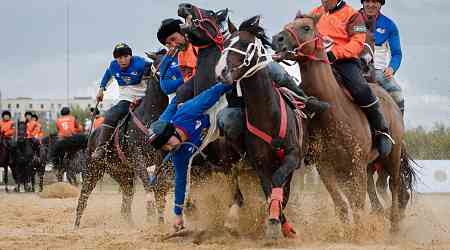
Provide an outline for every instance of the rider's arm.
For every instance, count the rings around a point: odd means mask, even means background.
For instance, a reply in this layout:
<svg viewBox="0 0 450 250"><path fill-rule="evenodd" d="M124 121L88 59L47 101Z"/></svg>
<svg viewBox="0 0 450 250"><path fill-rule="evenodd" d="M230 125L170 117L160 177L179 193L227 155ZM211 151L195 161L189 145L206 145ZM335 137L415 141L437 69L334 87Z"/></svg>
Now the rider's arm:
<svg viewBox="0 0 450 250"><path fill-rule="evenodd" d="M192 116L199 116L203 114L207 110L213 106L220 98L223 94L227 92L233 88L234 85L221 83L219 82L192 99L186 102L181 106L179 108L176 115L183 113Z"/></svg>
<svg viewBox="0 0 450 250"><path fill-rule="evenodd" d="M174 93L180 85L182 85L184 82L183 76L180 69L178 67L174 68L170 68L173 61L175 61L175 57L167 56L165 56L160 65L160 85L163 92L167 95Z"/></svg>
<svg viewBox="0 0 450 250"><path fill-rule="evenodd" d="M391 53L391 58L389 67L391 67L394 71L395 72L399 69L402 59L402 52L401 48L400 41L399 31L396 25L392 22L391 21L390 37L389 35L388 41Z"/></svg>
<svg viewBox="0 0 450 250"><path fill-rule="evenodd" d="M350 37L350 41L343 45L334 45L330 52L332 52L331 59L334 55L335 60L350 58L358 58L364 47L364 43L366 39L366 27L364 22L362 18L359 13L352 16L347 26L347 31ZM328 56L330 57L330 53Z"/></svg>
<svg viewBox="0 0 450 250"><path fill-rule="evenodd" d="M188 168L189 160L192 155L192 150L190 145L184 145L174 153L173 157L173 161L175 173L175 196L174 201L175 205L174 208L174 212L177 216L182 214L185 198L187 178L187 172Z"/></svg>
<svg viewBox="0 0 450 250"><path fill-rule="evenodd" d="M112 77L112 73L110 69L110 67L108 67L105 72L101 81L100 86L101 89L106 89L107 86L109 81L110 81Z"/></svg>
<svg viewBox="0 0 450 250"><path fill-rule="evenodd" d="M177 111L176 96L170 101L170 102L163 113L160 116L159 120L165 121L169 121L168 122L172 120L172 118L176 112Z"/></svg>

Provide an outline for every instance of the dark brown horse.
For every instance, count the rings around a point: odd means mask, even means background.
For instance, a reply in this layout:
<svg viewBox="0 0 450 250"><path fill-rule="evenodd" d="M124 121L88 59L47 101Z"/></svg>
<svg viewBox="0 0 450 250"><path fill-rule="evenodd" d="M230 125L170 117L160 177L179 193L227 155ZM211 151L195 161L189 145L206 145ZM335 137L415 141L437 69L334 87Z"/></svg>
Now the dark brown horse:
<svg viewBox="0 0 450 250"><path fill-rule="evenodd" d="M301 112L293 109L286 103L282 94L273 84L265 68L269 61L266 54L269 43L263 29L259 24L260 16L255 16L241 24L238 31L229 30L232 34L225 44L226 48L216 69L216 74L221 82L232 84L237 81L240 86L246 105L247 130L245 136L245 146L249 160L259 176L263 190L268 200L269 211L266 234L271 239L278 238L282 231L286 237L295 237L295 232L288 222L283 210L286 206L289 199L290 185L293 171L299 167L304 154L303 149L304 139L303 120L298 117L296 112Z"/></svg>
<svg viewBox="0 0 450 250"><path fill-rule="evenodd" d="M380 100L382 110L388 122L391 134L396 142L390 154L385 159L379 159L377 151L373 149L370 129L367 120L361 110L346 95L336 80L333 74L315 26L318 19L314 17L302 16L286 26L284 30L273 37L274 46L280 58L294 60L299 63L305 92L309 95L317 96L322 100L329 102L332 106L329 110L314 119L309 126L311 140L310 153L317 162L320 175L335 204L338 214L343 221L349 221L351 213L353 215L354 221L357 226L361 223L360 214L364 208L367 189L367 168L369 163L379 163L390 175L390 186L392 194L391 229L395 232L399 231L400 210L405 208L407 202L405 194L409 185L402 185L402 179L411 179L406 176L400 176L406 172L414 173L408 158L402 156L402 144L404 129L402 116L399 109L388 93L378 86L371 85L372 89ZM401 164L403 160L404 164L411 171L401 171ZM345 198L349 201L349 208Z"/></svg>
<svg viewBox="0 0 450 250"><path fill-rule="evenodd" d="M75 227L79 227L83 212L86 207L88 198L98 182L106 171L113 179L119 183L122 193L122 204L121 213L124 218L132 223L131 214L131 205L134 192L135 179L137 175L143 184L147 197L147 216L153 215L153 206L148 198L153 192L152 186L150 184L147 166L156 165L160 165L162 161L162 157L159 152L155 151L147 142L146 132L142 130L130 116L123 120L117 133L120 133L120 144L124 154L124 159L120 159L117 148L112 142L109 146L108 154L105 160L100 162L94 162L88 159L87 168L82 171L83 182L76 212ZM149 126L153 121L157 120L168 104L168 98L160 88L159 79L156 67L152 67L152 71L142 80L147 82L147 87L146 94L139 106L134 111L137 118L145 125ZM89 157L97 145L98 130L95 130L88 146L88 155ZM160 63L154 61L153 64L157 65ZM162 58L162 54L157 57Z"/></svg>

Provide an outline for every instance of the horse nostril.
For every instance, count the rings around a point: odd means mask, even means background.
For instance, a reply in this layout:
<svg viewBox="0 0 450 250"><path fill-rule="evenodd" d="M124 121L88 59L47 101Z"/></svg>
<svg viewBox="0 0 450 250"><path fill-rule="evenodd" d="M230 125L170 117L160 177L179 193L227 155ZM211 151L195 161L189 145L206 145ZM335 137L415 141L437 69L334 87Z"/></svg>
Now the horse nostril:
<svg viewBox="0 0 450 250"><path fill-rule="evenodd" d="M284 45L281 49L283 53L284 52L288 51L288 48L285 46Z"/></svg>

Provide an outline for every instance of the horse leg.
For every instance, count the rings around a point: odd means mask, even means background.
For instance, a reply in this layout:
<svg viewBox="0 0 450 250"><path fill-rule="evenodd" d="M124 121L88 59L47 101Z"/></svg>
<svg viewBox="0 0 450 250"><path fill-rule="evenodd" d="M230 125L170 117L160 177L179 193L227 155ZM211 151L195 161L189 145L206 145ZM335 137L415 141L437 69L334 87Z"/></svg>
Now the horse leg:
<svg viewBox="0 0 450 250"><path fill-rule="evenodd" d="M295 238L296 236L296 232L291 224L288 222L286 214L285 209L289 200L290 194L290 190L291 186L290 186L293 174L291 174L288 178L285 185L284 186L283 195L284 193L283 201L282 205L283 211L280 217L280 219L282 226L282 232L285 238Z"/></svg>
<svg viewBox="0 0 450 250"><path fill-rule="evenodd" d="M91 163L86 169L83 173L83 180L79 198L76 211L76 217L74 225L75 228L79 228L82 215L86 207L89 196L91 194L97 183L103 176L104 172L104 168L103 164L97 163Z"/></svg>
<svg viewBox="0 0 450 250"><path fill-rule="evenodd" d="M132 173L125 173L127 174L122 173L122 174L119 178L115 178L117 179L120 185L122 193L121 215L124 220L131 225L135 225L134 224L131 213L132 204L134 193L134 174Z"/></svg>
<svg viewBox="0 0 450 250"><path fill-rule="evenodd" d="M39 175L39 192L42 192L43 190L44 176L44 172L40 171L38 175Z"/></svg>
<svg viewBox="0 0 450 250"><path fill-rule="evenodd" d="M354 164L352 167L352 174L350 178L350 186L343 189L348 200L351 208L355 226L357 230L361 228L362 221L361 217L365 207L366 195L367 189L368 191L367 184L367 164Z"/></svg>
<svg viewBox="0 0 450 250"><path fill-rule="evenodd" d="M3 182L5 186L5 192L9 193L7 192L9 192L8 185L8 165L5 165L4 168L4 173Z"/></svg>
<svg viewBox="0 0 450 250"><path fill-rule="evenodd" d="M374 181L374 173L375 171L373 167L373 164L369 164L367 168L367 192L370 200L372 212L375 213L379 214L383 211L383 207L378 197Z"/></svg>
<svg viewBox="0 0 450 250"><path fill-rule="evenodd" d="M232 168L231 172L232 176L231 180L232 182L231 184L233 188L233 192L234 194L233 199L233 203L230 208L228 214L226 215L226 219L224 225L225 229L233 233L236 233L238 229L239 223L239 215L240 209L243 205L244 199L241 191L239 185L239 169L235 168Z"/></svg>
<svg viewBox="0 0 450 250"><path fill-rule="evenodd" d="M332 199L335 206L335 210L339 219L344 223L348 224L350 222L350 218L349 209L343 195L338 187L338 183L337 178L334 171L333 166L326 165L324 164L320 164L317 170L321 179Z"/></svg>
<svg viewBox="0 0 450 250"><path fill-rule="evenodd" d="M385 202L388 202L389 200L388 194L387 191L387 186L389 175L389 173L384 169L382 169L382 170L378 172L378 177L376 183L377 193L382 197Z"/></svg>
<svg viewBox="0 0 450 250"><path fill-rule="evenodd" d="M134 171L141 181L143 185L145 192L145 199L147 214L146 218L147 222L150 222L152 217L155 215L155 209L156 205L155 202L156 198L151 185L148 172L146 166L145 162L144 153L143 151L139 149L136 155L135 161L131 167L133 167Z"/></svg>
<svg viewBox="0 0 450 250"><path fill-rule="evenodd" d="M391 232L395 233L399 233L400 213L400 199L401 179L400 175L401 147L397 145L393 150L390 155L389 160L386 164L388 168L386 169L391 169L391 173L389 181L389 185L391 190L392 197L391 216Z"/></svg>

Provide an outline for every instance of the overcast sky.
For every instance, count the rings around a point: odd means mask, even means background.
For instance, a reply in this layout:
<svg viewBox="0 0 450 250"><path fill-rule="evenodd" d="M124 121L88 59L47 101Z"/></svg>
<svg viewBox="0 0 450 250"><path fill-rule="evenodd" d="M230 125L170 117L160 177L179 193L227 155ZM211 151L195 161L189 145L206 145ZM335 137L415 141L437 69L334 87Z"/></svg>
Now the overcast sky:
<svg viewBox="0 0 450 250"><path fill-rule="evenodd" d="M2 57L0 64L2 71L0 75L0 89L3 98L14 98L20 96L39 98L66 97L66 0L17 0L15 1L2 1L0 20L2 27L0 46ZM414 127L421 125L429 126L435 122L441 122L450 125L450 82L449 78L450 66L450 20L448 16L450 0L388 0L382 11L396 21L400 30L404 57L402 65L396 77L404 89L406 99L407 127ZM70 68L70 96L92 96L96 90L95 86L112 58L111 49L118 41L124 41L130 44L137 55L143 55L143 50L153 50L161 47L156 38L156 31L162 19L176 16L178 4L183 1L165 0L70 0L69 28ZM224 1L205 0L191 2L202 7L216 10L228 7L232 11L231 17L234 22L239 23L246 18L259 14L263 15L262 25L266 28L270 36L292 19L298 9L306 11L319 4L320 0L228 0ZM356 8L360 7L360 0L346 1Z"/></svg>

